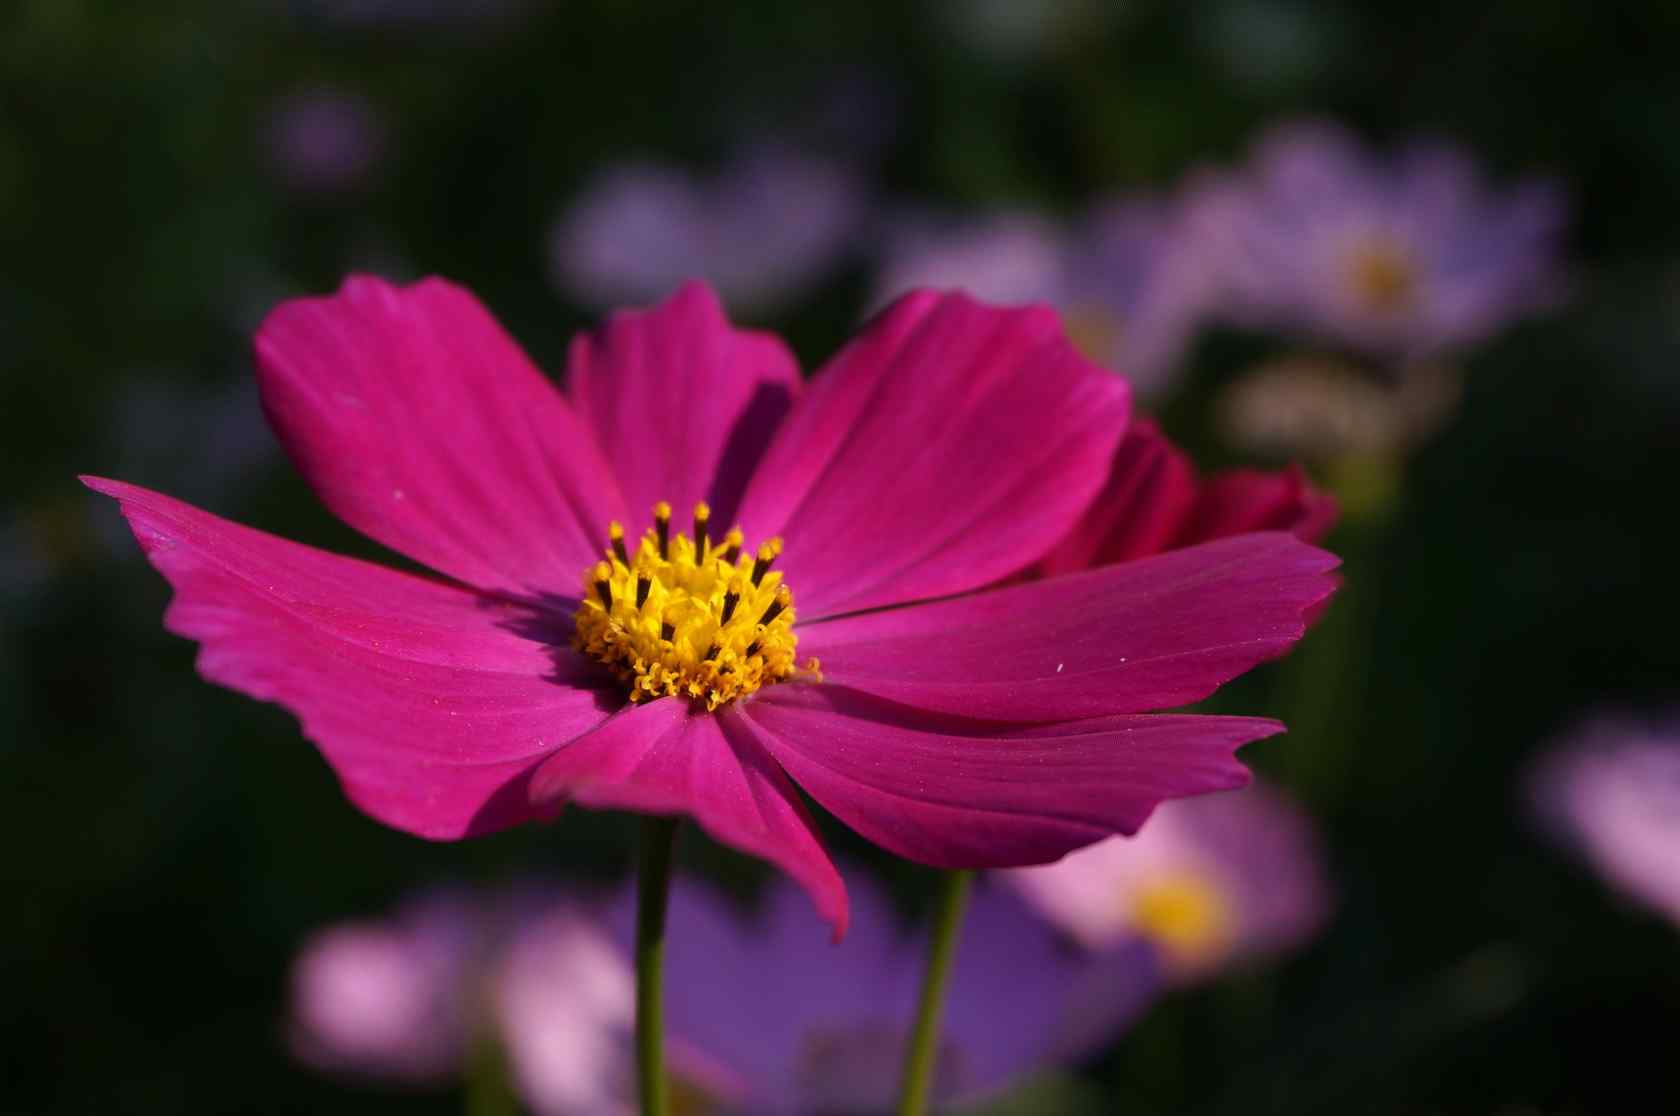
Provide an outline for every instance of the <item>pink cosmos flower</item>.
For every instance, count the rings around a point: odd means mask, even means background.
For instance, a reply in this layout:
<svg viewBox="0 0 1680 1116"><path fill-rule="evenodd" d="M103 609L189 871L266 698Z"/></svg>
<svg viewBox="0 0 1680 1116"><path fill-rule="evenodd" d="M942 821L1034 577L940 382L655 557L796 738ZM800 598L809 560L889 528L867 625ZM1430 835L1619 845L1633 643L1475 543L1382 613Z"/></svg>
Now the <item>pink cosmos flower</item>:
<svg viewBox="0 0 1680 1116"><path fill-rule="evenodd" d="M1567 742L1545 755L1529 778L1533 803L1541 819L1613 888L1657 911L1680 927L1680 721L1673 717L1646 719L1622 713L1597 716L1574 729Z"/></svg>
<svg viewBox="0 0 1680 1116"><path fill-rule="evenodd" d="M574 901L553 905L519 925L494 965L491 992L497 1038L502 1043L514 1083L528 1108L541 1116L626 1116L635 1111L633 1070L630 1045L635 1013L635 979L630 960L589 908Z"/></svg>
<svg viewBox="0 0 1680 1116"><path fill-rule="evenodd" d="M634 1111L631 1039L634 1016L634 977L628 952L620 949L593 901L551 881L486 894L432 893L406 903L392 915L332 925L312 935L293 963L288 1028L294 1053L309 1064L330 1072L419 1084L441 1083L462 1076L476 1046L499 1042L512 1081L527 1108L541 1116L603 1116Z"/></svg>
<svg viewBox="0 0 1680 1116"><path fill-rule="evenodd" d="M959 288L988 301L1011 303L1047 302L1060 311L1077 346L1095 361L1128 376L1135 391L1154 397L1170 387L1199 326L1218 293L1220 260L1210 252L1200 229L1204 187L1198 178L1172 197L1120 196L1105 199L1066 228L1029 212L1003 212L964 221L908 214L887 231L872 302L878 306L910 290L931 286Z"/></svg>
<svg viewBox="0 0 1680 1116"><path fill-rule="evenodd" d="M1156 943L1174 980L1192 980L1234 960L1283 951L1309 939L1323 925L1330 903L1321 850L1311 819L1280 793L1256 782L1243 790L1165 804L1136 837L1101 841L1048 866L1013 870L1004 874L1044 915L1087 949L1101 952L1144 939Z"/></svg>
<svg viewBox="0 0 1680 1116"><path fill-rule="evenodd" d="M316 933L301 950L291 970L290 1043L300 1058L323 1069L354 1072L393 1080L432 1081L455 1073L464 1054L471 1028L468 982L481 917L469 901L452 895L432 895L411 903L388 919L339 924Z"/></svg>
<svg viewBox="0 0 1680 1116"><path fill-rule="evenodd" d="M1225 312L1237 323L1307 333L1376 357L1414 359L1460 349L1483 340L1520 316L1555 305L1566 292L1557 257L1569 210L1565 192L1556 181L1529 179L1508 188L1491 187L1466 151L1450 143L1418 139L1393 154L1375 154L1338 123L1307 120L1278 125L1259 138L1249 166L1208 190L1208 201L1197 214L1201 237L1223 264Z"/></svg>
<svg viewBox="0 0 1680 1116"><path fill-rule="evenodd" d="M1101 493L1075 527L1039 564L1045 574L1069 573L1250 532L1286 531L1315 544L1327 534L1339 517L1335 498L1312 485L1298 465L1276 472L1237 468L1199 479L1187 454L1170 442L1152 421L1136 418L1114 457Z"/></svg>
<svg viewBox="0 0 1680 1116"><path fill-rule="evenodd" d="M1234 748L1282 729L1274 720L1150 712L1186 705L1300 638L1304 614L1330 593L1335 558L1281 531L1246 534L1086 572L987 588L1035 564L1073 528L1102 487L1127 420L1127 386L1075 353L1049 309L994 309L957 294L916 292L881 313L805 386L790 352L773 336L731 328L709 290L692 284L653 310L619 314L572 346L564 393L547 380L468 292L436 279L403 288L355 277L337 295L285 303L259 329L256 346L264 408L287 450L325 503L346 522L440 575L419 576L289 543L129 484L89 477L88 485L118 499L144 551L176 591L165 624L199 643L203 676L295 712L357 806L384 823L432 839L456 839L554 815L564 803L689 816L717 840L776 864L804 886L838 935L846 923L846 892L795 784L863 836L906 858L945 868L1041 864L1114 833L1133 833L1159 801L1245 783ZM670 504L695 508L694 537L670 527ZM632 545L623 528L652 506L655 524Z"/></svg>

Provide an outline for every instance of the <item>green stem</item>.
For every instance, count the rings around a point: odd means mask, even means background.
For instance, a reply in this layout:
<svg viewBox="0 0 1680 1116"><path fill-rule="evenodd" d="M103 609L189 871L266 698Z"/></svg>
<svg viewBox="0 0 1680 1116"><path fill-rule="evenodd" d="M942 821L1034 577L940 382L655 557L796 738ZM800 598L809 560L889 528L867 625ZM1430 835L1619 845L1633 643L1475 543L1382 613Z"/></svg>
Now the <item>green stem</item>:
<svg viewBox="0 0 1680 1116"><path fill-rule="evenodd" d="M677 818L650 816L643 818L638 873L638 915L635 957L637 978L636 1047L641 1115L646 1116L667 1116L670 1110L668 1083L663 1064L662 1047L663 1023L662 998L665 929Z"/></svg>
<svg viewBox="0 0 1680 1116"><path fill-rule="evenodd" d="M465 1109L467 1116L518 1116L518 1102L508 1077L505 1057L496 1039L490 1035L483 1035L474 1045L469 1062L466 1086L466 1100Z"/></svg>
<svg viewBox="0 0 1680 1116"><path fill-rule="evenodd" d="M928 965L922 989L916 1022L906 1060L900 1095L899 1116L925 1116L932 1088L945 995L960 929L966 908L972 876L970 871L950 871L942 874L930 946Z"/></svg>

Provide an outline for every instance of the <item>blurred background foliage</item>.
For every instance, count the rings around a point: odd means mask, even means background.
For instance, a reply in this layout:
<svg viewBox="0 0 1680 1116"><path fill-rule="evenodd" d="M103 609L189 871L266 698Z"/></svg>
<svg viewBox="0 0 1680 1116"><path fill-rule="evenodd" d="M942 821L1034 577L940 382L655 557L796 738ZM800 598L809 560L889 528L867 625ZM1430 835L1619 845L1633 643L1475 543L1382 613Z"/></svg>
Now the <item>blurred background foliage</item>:
<svg viewBox="0 0 1680 1116"><path fill-rule="evenodd" d="M833 83L866 82L882 137L871 190L956 210L1019 206L1069 214L1103 191L1164 187L1205 161L1234 161L1264 124L1296 114L1328 115L1385 144L1424 130L1462 141L1502 180L1544 170L1571 188L1573 296L1564 309L1522 324L1472 355L1461 413L1416 453L1386 520L1351 519L1329 543L1348 557L1349 592L1301 653L1232 689L1222 706L1302 720L1301 731L1248 753L1307 802L1324 825L1341 902L1328 934L1286 965L1170 997L1062 1098L1029 1094L1021 1110L1151 1113L1585 1113L1680 1106L1671 1060L1680 996L1680 942L1655 918L1626 907L1537 838L1522 809L1520 775L1537 746L1587 709L1673 704L1680 657L1671 529L1680 467L1680 6L1222 0L1201 4L941 0L824 5L589 2L403 3L13 1L0 8L0 535L1 885L9 898L0 951L0 1107L17 1113L452 1110L459 1098L346 1085L295 1067L281 1038L285 966L299 937L322 922L379 910L424 881L509 877L547 866L609 879L626 869L630 825L597 814L455 846L424 846L352 811L288 714L199 682L189 646L159 628L166 593L108 508L74 482L77 471L122 476L273 531L344 552L374 553L315 504L261 429L246 346L259 316L284 296L332 289L347 270L449 275L475 290L546 368L591 314L555 293L546 254L550 224L594 170L633 153L713 167L744 133L777 133L822 147L821 100ZM326 86L363 99L374 155L355 183L305 190L275 162L275 112L289 97ZM1229 461L1208 416L1218 385L1267 350L1256 337L1204 335L1164 419L1204 460ZM869 287L861 253L811 297L771 319L811 368L855 327ZM749 883L757 867L696 839L684 855L698 869ZM1348 664L1333 687L1313 681L1326 659ZM921 877L873 858L909 895Z"/></svg>

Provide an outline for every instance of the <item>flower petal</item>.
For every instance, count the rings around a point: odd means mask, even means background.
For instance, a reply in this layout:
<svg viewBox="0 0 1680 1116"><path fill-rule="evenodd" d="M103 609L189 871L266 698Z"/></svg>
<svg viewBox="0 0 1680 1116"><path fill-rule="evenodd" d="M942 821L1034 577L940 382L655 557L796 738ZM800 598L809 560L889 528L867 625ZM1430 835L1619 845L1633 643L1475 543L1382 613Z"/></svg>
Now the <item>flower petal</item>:
<svg viewBox="0 0 1680 1116"><path fill-rule="evenodd" d="M1314 544L1327 535L1338 519L1339 509L1334 497L1312 485L1299 465L1292 465L1282 471L1270 472L1254 469L1233 469L1211 476L1198 487L1194 511L1186 524L1177 545L1186 545L1247 532L1282 530Z"/></svg>
<svg viewBox="0 0 1680 1116"><path fill-rule="evenodd" d="M202 644L197 666L203 677L253 697L281 704L297 716L358 807L388 825L428 838L451 839L483 833L553 813L531 807L524 789L530 771L557 746L600 723L614 699L589 688L603 679L584 660L565 649L570 621L461 589L306 547L224 520L160 494L114 481L85 477L88 486L117 499L147 557L176 591L164 621L169 630Z"/></svg>
<svg viewBox="0 0 1680 1116"><path fill-rule="evenodd" d="M1332 593L1335 557L1281 533L1255 533L1079 573L1030 582L950 600L799 626L800 654L818 656L826 680L921 708L1007 721L1045 721L1172 708L1202 699L1227 680L1287 650L1304 632L1303 612Z"/></svg>
<svg viewBox="0 0 1680 1116"><path fill-rule="evenodd" d="M986 584L1027 567L1067 533L1101 485L1127 419L1126 383L1085 360L1069 345L1057 316L1047 308L998 309L956 293L922 292L905 297L881 314L817 376L776 435L748 486L740 517L750 539L781 533L787 546L780 563L803 617L813 618L959 592Z"/></svg>
<svg viewBox="0 0 1680 1116"><path fill-rule="evenodd" d="M1238 745L1282 731L1275 721L1247 718L1161 715L1112 717L1039 726L1003 725L917 711L834 685L788 685L769 688L737 711L779 763L818 802L869 840L909 859L947 868L986 868L1045 863L1115 832L1132 833L1163 799L1243 785L1248 773L1231 755Z"/></svg>
<svg viewBox="0 0 1680 1116"><path fill-rule="evenodd" d="M571 346L567 386L580 415L590 422L617 476L629 514L641 523L657 500L668 500L682 516L699 500L708 500L722 531L730 525L750 471L801 387L797 362L782 342L771 334L732 329L713 291L700 283L690 283L652 310L615 313L597 333L580 335Z"/></svg>
<svg viewBox="0 0 1680 1116"><path fill-rule="evenodd" d="M802 885L839 938L848 924L846 890L795 787L750 731L727 709L716 715L691 713L683 701L663 699L625 709L593 732L572 742L545 762L530 783L533 802L573 801L588 807L626 809L644 813L689 815L716 840L776 865Z"/></svg>
<svg viewBox="0 0 1680 1116"><path fill-rule="evenodd" d="M1135 418L1114 456L1104 488L1071 533L1039 565L1044 574L1066 573L1151 555L1171 548L1197 499L1197 485L1189 458L1163 435L1153 421Z"/></svg>
<svg viewBox="0 0 1680 1116"><path fill-rule="evenodd" d="M370 277L355 277L334 296L293 300L270 313L255 341L264 409L295 463L329 509L360 531L422 563L479 588L574 596L581 570L601 555L608 520L623 517L623 502L592 436L561 395L470 293L436 278L400 289Z"/></svg>

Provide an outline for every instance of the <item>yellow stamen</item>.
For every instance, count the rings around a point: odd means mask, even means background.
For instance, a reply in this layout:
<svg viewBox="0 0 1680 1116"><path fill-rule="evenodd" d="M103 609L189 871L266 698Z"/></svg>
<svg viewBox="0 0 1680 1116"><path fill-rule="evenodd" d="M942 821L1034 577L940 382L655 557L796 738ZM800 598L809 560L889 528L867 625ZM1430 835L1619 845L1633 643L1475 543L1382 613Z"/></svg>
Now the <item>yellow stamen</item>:
<svg viewBox="0 0 1680 1116"><path fill-rule="evenodd" d="M708 546L705 533L711 510L703 503L695 508L695 539L669 530L670 506L663 501L654 508L654 523L633 553L593 564L585 573L586 591L575 617L574 647L611 668L625 684L633 702L667 696L684 697L708 711L796 674L793 593L770 566L782 551L779 538L760 546L752 559L744 558L740 528L731 529L719 547ZM615 524L608 531L615 544L622 541L622 529ZM815 659L804 670L815 673Z"/></svg>
<svg viewBox="0 0 1680 1116"><path fill-rule="evenodd" d="M697 560L703 561L706 557L707 547L707 535L710 513L709 505L702 500L694 507L694 538Z"/></svg>
<svg viewBox="0 0 1680 1116"><path fill-rule="evenodd" d="M752 584L756 586L760 584L766 573L775 560L780 555L782 548L782 540L778 537L771 539L759 547L751 575Z"/></svg>
<svg viewBox="0 0 1680 1116"><path fill-rule="evenodd" d="M668 502L660 501L654 507L655 526L654 528L657 540L659 557L663 560L669 560L669 526L671 514L671 507Z"/></svg>
<svg viewBox="0 0 1680 1116"><path fill-rule="evenodd" d="M733 565L738 559L742 549L744 535L740 526L735 526L725 536L722 544L724 548L722 557L724 562Z"/></svg>

